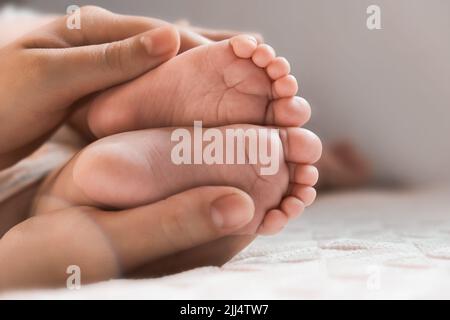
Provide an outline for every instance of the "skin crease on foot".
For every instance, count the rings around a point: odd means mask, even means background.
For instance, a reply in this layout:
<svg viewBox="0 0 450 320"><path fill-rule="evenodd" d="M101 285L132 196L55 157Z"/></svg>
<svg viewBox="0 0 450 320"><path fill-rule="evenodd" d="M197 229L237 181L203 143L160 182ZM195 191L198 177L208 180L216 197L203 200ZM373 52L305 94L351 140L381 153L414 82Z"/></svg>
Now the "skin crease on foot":
<svg viewBox="0 0 450 320"><path fill-rule="evenodd" d="M88 124L95 137L102 137L117 133L141 129L180 126L192 126L194 121L202 120L204 126L219 126L240 123L281 126L285 127L296 126L309 118L309 105L303 98L295 97L298 87L296 79L290 73L290 66L286 59L276 56L275 51L267 44L259 44L254 37L247 35L240 35L224 41L194 48L175 57L148 73L129 83L105 91L89 102Z"/></svg>
<svg viewBox="0 0 450 320"><path fill-rule="evenodd" d="M171 141L172 128L165 129L151 129L120 134L102 139L89 146L76 157L45 187L46 191L42 195L44 199L37 207L36 212L48 212L70 206L89 206L114 209L130 208L164 199L173 194L199 186L223 185L236 187L248 193L255 202L255 220L237 234L272 234L282 229L288 220L295 217L314 201L315 192L312 186L317 182L318 176L317 170L311 165L321 157L321 141L312 133L302 128L291 128L281 129L279 136L271 137L270 143L280 150L280 170L273 176L259 176L260 165L175 165L171 159L171 152L176 143ZM260 128L248 125L240 125L226 128Z"/></svg>

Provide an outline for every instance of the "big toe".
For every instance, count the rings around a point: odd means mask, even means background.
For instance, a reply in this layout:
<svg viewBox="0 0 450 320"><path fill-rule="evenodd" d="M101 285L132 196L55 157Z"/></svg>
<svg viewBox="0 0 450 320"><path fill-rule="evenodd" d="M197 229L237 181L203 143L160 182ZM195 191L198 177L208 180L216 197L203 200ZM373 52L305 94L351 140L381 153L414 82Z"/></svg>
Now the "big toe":
<svg viewBox="0 0 450 320"><path fill-rule="evenodd" d="M321 141L315 133L303 128L288 128L279 130L282 141L286 159L285 161L302 164L311 164L315 163L320 159L322 152L322 145Z"/></svg>

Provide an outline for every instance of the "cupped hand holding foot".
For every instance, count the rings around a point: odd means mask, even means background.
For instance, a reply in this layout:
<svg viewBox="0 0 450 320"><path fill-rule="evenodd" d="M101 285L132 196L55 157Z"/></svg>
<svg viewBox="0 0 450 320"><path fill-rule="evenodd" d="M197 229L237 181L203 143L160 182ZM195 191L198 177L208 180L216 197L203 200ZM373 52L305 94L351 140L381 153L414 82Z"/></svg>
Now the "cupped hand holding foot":
<svg viewBox="0 0 450 320"><path fill-rule="evenodd" d="M38 215L27 220L11 229L0 241L0 290L47 286L64 287L68 278L67 270L71 266L77 266L81 272L81 285L134 274L143 267L171 255L211 242L227 235L241 228L253 219L254 205L252 199L246 194L238 189L229 187L201 187L171 196L156 203L113 213L85 206L75 206Z"/></svg>
<svg viewBox="0 0 450 320"><path fill-rule="evenodd" d="M279 135L258 137L279 149L280 170L271 176L259 176L261 164L235 165L212 165L176 166L171 159L171 128L136 131L110 136L99 140L78 153L65 167L48 177L36 199L34 213L37 219L57 213L64 215L68 213L100 212L105 221L118 221L115 216L127 211L130 221L152 215L152 211L138 208L146 208L148 203L164 203L169 196L173 210L183 212L184 219L173 216L169 209L162 210L159 218L167 221L163 229L176 230L194 237L198 236L191 233L197 214L195 207L187 205L191 191L187 191L185 200L171 196L190 189L206 192L212 188L203 186L214 185L231 186L215 188L229 188L246 191L254 203L250 218L239 209L237 201L232 201L234 196L223 205L229 210L226 215L220 214L222 204L216 205L210 217L215 225L225 227L229 232L199 244L188 239L185 247L153 260L148 258L143 265L130 268L137 275L158 275L181 271L204 265L222 265L251 242L256 233L265 235L277 233L292 219L296 217L315 200L314 186L318 178L318 172L312 164L320 158L321 148L320 140L309 131L299 128L281 129ZM259 129L263 127L245 125L218 128L224 132L228 129ZM123 218L121 229L135 228ZM115 242L116 234L108 234L110 242ZM147 249L159 251L158 244ZM194 197L194 202L201 199ZM139 211L142 215L134 216Z"/></svg>

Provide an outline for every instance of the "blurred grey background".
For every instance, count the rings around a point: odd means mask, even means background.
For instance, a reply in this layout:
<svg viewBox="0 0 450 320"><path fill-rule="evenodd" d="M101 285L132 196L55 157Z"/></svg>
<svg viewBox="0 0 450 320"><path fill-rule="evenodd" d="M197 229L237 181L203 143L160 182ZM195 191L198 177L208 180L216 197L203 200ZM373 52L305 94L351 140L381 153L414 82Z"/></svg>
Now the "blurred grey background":
<svg viewBox="0 0 450 320"><path fill-rule="evenodd" d="M105 1L25 0L21 3L44 12L63 13L68 5L97 4L115 12L153 16L173 21L184 17L194 24L216 28L227 28L261 32L278 53L291 61L294 73L300 82L301 94L309 100L314 110L314 117L310 127L317 131L326 143L341 139L348 139L354 142L375 165L378 180L420 183L450 181L450 62L450 0L296 0L193 0L187 1L165 0L111 0ZM369 31L366 26L366 8L374 3L381 7L382 30Z"/></svg>

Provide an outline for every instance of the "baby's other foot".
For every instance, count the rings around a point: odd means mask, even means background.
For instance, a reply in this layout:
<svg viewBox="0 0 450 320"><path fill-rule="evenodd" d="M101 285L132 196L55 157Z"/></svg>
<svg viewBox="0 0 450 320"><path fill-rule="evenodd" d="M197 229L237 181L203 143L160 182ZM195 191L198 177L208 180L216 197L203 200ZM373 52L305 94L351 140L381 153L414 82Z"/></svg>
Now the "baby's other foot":
<svg viewBox="0 0 450 320"><path fill-rule="evenodd" d="M60 209L63 205L94 206L112 210L131 208L161 200L172 195L195 187L206 186L232 186L247 192L255 202L255 219L238 234L253 234L257 231L262 234L271 234L281 230L290 218L294 218L315 200L315 191L313 186L317 181L319 172L311 165L319 159L321 152L321 141L310 131L299 128L283 128L275 135L265 134L258 130L267 128L248 125L214 128L226 137L228 128L239 138L246 138L250 131L256 132L259 142L269 146L272 155L278 155L270 160L277 163L279 168L270 175L260 175L264 166L260 160L251 165L247 160L245 164L174 164L172 151L177 144L171 141L173 129L152 129L119 134L101 139L85 149L72 160L53 181L47 192L53 208L47 207L45 211ZM195 136L193 127L184 130L190 134L193 140ZM251 158L247 145L244 152L246 160ZM204 142L203 151L208 144Z"/></svg>
<svg viewBox="0 0 450 320"><path fill-rule="evenodd" d="M175 57L157 68L135 80L102 93L89 103L87 118L90 129L98 138L117 133L150 128L180 126L192 126L194 121L203 121L203 125L209 127L243 123L286 127L304 125L309 119L309 104L303 99L295 96L298 90L297 80L290 74L290 67L287 60L276 56L275 51L267 44L258 44L253 36L241 35L220 42L202 46L189 50Z"/></svg>

